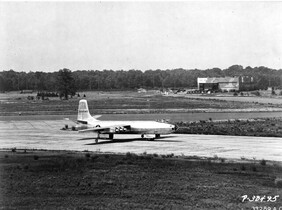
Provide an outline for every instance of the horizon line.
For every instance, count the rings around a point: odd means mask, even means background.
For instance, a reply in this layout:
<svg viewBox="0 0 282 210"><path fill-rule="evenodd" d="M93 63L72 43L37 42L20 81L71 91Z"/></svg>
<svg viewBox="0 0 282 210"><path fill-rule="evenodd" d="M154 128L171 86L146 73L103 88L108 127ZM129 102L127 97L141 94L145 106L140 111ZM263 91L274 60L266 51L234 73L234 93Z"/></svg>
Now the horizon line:
<svg viewBox="0 0 282 210"><path fill-rule="evenodd" d="M202 71L214 69L226 70L233 66L242 66L243 69L246 69L247 67L254 68L258 68L262 67L267 68L271 70L275 70L277 71L282 70L282 68L277 69L268 67L266 66L257 66L253 67L249 65L245 67L243 65L235 64L226 68L214 67L204 69L196 68L185 68L181 67L168 69L148 69L144 70L131 68L132 69L79 69L73 70L70 68L65 67L57 70L46 71L42 70L27 70L29 71L23 70L16 70L12 68L11 68L8 70L2 69L1 72L8 71L12 71L10 70L17 72L23 72L27 73L32 72L41 72L48 73L57 72L63 69L67 69L73 72L74 71L130 71L130 70L146 72L144 71L155 71L159 70L164 71L170 70L168 71L175 70L180 70L178 69L187 70L198 70Z"/></svg>

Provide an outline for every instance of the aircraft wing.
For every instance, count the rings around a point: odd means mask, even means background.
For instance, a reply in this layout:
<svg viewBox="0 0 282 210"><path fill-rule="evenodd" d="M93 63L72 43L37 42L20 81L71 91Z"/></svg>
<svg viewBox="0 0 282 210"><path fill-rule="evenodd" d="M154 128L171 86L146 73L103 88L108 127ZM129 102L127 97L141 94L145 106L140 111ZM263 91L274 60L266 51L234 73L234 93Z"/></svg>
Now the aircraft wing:
<svg viewBox="0 0 282 210"><path fill-rule="evenodd" d="M122 124L118 125L109 126L101 127L96 127L80 130L79 129L79 133L87 133L91 132L102 133L122 133L130 130L131 128L131 126L129 125L120 125Z"/></svg>

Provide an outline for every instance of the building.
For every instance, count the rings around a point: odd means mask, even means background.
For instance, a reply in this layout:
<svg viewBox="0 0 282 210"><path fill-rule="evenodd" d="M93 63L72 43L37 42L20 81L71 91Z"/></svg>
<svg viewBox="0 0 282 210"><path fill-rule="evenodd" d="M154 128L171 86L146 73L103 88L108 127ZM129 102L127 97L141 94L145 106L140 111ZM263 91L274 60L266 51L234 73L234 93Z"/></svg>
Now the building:
<svg viewBox="0 0 282 210"><path fill-rule="evenodd" d="M239 76L237 77L223 77L203 78L197 78L198 89L201 91L209 90L216 91L229 91L227 92L234 91L245 91L254 90L254 80L252 76Z"/></svg>

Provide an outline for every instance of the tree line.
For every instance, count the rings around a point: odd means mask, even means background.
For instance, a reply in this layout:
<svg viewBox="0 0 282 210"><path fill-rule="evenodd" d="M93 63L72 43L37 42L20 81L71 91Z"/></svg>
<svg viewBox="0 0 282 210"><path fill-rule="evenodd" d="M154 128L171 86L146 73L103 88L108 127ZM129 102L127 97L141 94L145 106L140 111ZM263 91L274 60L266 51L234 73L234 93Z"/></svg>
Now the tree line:
<svg viewBox="0 0 282 210"><path fill-rule="evenodd" d="M197 77L215 77L238 76L254 76L255 85L257 89L265 89L270 86L275 87L282 86L282 69L278 70L272 69L265 67L249 67L244 68L239 65L233 65L226 69L215 68L203 70L197 69L188 70L184 69L160 70L161 69L144 71L136 70L127 70L129 71L119 70L115 71L111 70L105 70L101 71L95 70L83 70L71 71L67 69L63 69L55 72L19 72L12 70L4 71L0 72L0 90L3 91L29 90L40 91L55 91L64 89L68 89L69 92L93 90L114 90L144 88L197 88Z"/></svg>

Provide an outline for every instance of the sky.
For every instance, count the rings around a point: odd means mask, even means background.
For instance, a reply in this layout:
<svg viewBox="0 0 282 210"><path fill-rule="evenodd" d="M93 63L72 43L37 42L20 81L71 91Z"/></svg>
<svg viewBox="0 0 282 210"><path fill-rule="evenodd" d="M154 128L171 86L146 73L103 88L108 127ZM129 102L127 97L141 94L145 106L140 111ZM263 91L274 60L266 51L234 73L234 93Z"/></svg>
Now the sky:
<svg viewBox="0 0 282 210"><path fill-rule="evenodd" d="M12 69L16 71L37 71L52 72L64 68L74 70L101 70L105 69L120 70L137 69L141 70L170 69L182 68L187 69L205 69L217 67L223 69L235 64L254 67L261 66L282 70L282 2L217 2L213 1L187 2L88 2L35 2L26 2L0 2L0 71Z"/></svg>

